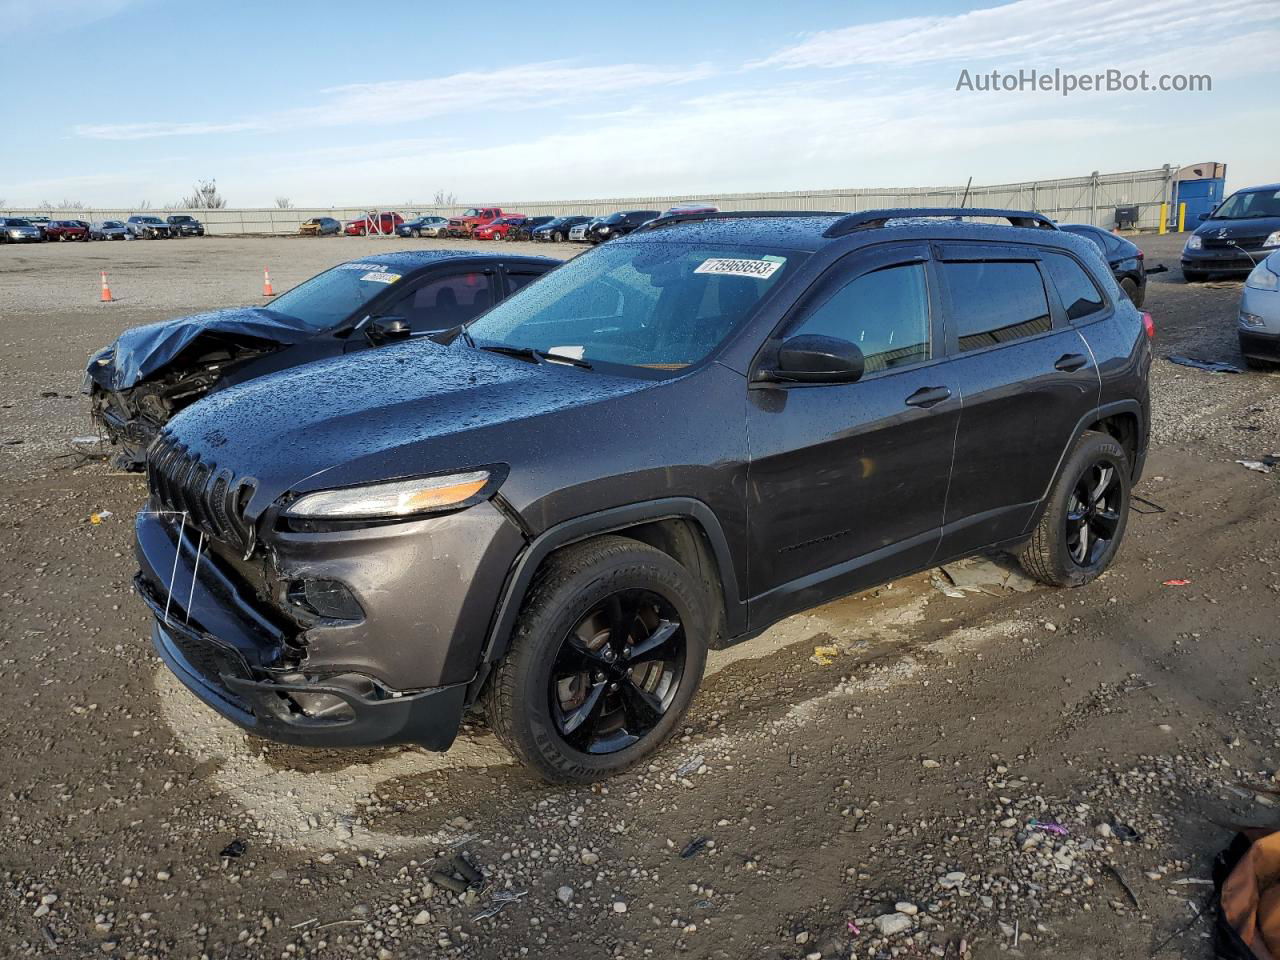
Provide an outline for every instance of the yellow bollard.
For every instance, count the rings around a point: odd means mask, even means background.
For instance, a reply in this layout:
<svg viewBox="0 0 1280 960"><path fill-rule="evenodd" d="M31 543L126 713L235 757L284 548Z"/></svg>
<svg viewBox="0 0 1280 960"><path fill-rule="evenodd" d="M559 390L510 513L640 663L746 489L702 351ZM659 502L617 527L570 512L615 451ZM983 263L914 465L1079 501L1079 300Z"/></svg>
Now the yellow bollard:
<svg viewBox="0 0 1280 960"><path fill-rule="evenodd" d="M1158 232L1161 236L1167 233L1168 203L1161 203L1159 211L1159 219Z"/></svg>
<svg viewBox="0 0 1280 960"><path fill-rule="evenodd" d="M1179 203L1178 214L1178 233L1184 232L1185 228L1186 204L1184 202Z"/></svg>

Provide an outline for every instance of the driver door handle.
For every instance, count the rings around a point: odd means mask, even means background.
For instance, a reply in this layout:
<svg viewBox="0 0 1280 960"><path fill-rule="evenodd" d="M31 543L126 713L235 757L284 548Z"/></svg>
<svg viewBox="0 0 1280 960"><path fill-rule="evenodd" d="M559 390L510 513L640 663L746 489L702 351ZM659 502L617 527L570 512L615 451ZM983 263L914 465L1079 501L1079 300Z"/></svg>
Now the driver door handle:
<svg viewBox="0 0 1280 960"><path fill-rule="evenodd" d="M1088 361L1087 357L1081 354L1065 354L1055 362L1055 369L1065 372L1072 372L1080 369L1087 365Z"/></svg>
<svg viewBox="0 0 1280 960"><path fill-rule="evenodd" d="M951 392L947 387L924 387L911 394L905 401L906 405L925 408L929 408L950 398Z"/></svg>

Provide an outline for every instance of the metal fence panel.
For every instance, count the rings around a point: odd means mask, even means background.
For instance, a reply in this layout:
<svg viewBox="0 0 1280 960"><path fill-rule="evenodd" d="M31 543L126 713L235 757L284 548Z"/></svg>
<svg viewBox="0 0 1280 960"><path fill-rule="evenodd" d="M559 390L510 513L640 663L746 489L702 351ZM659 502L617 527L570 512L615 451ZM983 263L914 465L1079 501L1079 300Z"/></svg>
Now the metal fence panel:
<svg viewBox="0 0 1280 960"><path fill-rule="evenodd" d="M322 208L229 208L218 210L169 209L141 211L125 208L99 208L79 210L33 209L3 211L8 216L45 215L55 219L124 220L140 211L151 215L190 214L203 222L209 235L283 235L296 233L301 223L315 217L332 217L344 221L359 218L371 211L395 210L409 219L420 214L454 216L471 206L499 206L508 211L531 216L579 214L602 215L619 210L654 209L660 211L680 202L705 201L726 211L759 209L859 211L887 207L959 206L963 201L969 206L1035 210L1060 221L1089 223L1108 228L1114 224L1114 207L1136 205L1139 209L1138 227L1157 228L1160 204L1170 200L1172 178L1178 166L1174 163L1159 168L1067 178L970 187L965 201L965 186L935 187L852 188L775 192L671 195L581 200L490 203L452 206L425 204L377 204Z"/></svg>

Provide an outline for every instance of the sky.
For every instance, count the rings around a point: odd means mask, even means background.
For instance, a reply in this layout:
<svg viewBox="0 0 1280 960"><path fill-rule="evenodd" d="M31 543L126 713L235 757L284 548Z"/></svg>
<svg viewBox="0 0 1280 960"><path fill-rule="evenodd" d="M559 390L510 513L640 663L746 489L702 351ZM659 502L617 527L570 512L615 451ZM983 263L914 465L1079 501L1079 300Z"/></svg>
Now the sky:
<svg viewBox="0 0 1280 960"><path fill-rule="evenodd" d="M1280 4L1272 0L1019 0L976 4L931 0L875 0L839 3L810 0L648 0L644 3L403 2L116 0L0 0L5 69L0 79L0 125L7 145L0 159L0 207L78 201L89 206L171 205L199 179L213 178L230 205L336 206L428 202L439 192L473 203L833 188L989 184L1214 161L1228 164L1228 188L1280 180ZM957 90L961 76L1039 71L1209 74L1211 92L1085 92Z"/></svg>

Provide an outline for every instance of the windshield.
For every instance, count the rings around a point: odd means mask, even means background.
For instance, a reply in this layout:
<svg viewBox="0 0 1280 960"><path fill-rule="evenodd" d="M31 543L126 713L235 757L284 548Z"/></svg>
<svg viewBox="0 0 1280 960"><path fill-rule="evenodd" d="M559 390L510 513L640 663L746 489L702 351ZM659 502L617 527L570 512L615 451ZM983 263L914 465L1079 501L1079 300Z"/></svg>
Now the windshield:
<svg viewBox="0 0 1280 960"><path fill-rule="evenodd" d="M1210 219L1246 219L1268 217L1280 217L1280 191L1266 190L1238 192L1229 197Z"/></svg>
<svg viewBox="0 0 1280 960"><path fill-rule="evenodd" d="M268 309L294 318L315 329L327 329L345 320L402 278L393 268L385 264L363 261L342 264L310 279L280 296L271 303Z"/></svg>
<svg viewBox="0 0 1280 960"><path fill-rule="evenodd" d="M184 215L180 215L178 216L174 216L169 218L171 221L181 223L192 222L192 217Z"/></svg>
<svg viewBox="0 0 1280 960"><path fill-rule="evenodd" d="M753 312L762 298L787 272L795 270L806 254L789 251L778 255L752 247L650 241L607 246L574 259L515 294L472 323L467 330L477 345L527 348L580 360L675 371L702 360Z"/></svg>
<svg viewBox="0 0 1280 960"><path fill-rule="evenodd" d="M22 218L6 218L5 223L10 226L31 226L31 222L26 219Z"/></svg>
<svg viewBox="0 0 1280 960"><path fill-rule="evenodd" d="M103 223L104 227L114 228L118 228L123 226L123 224L117 221L107 221Z"/></svg>

